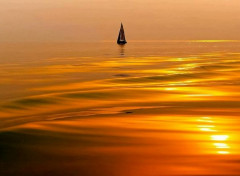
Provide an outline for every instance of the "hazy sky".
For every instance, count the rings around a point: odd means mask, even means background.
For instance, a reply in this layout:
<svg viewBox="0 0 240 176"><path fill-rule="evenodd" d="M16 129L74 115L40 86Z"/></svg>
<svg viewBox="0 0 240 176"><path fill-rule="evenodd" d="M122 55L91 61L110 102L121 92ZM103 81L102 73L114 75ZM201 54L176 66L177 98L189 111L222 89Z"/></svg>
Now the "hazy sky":
<svg viewBox="0 0 240 176"><path fill-rule="evenodd" d="M240 0L0 0L0 42L37 41L76 41L115 40L120 26L120 22L123 22L128 40L143 40L147 39L151 40L168 39L240 39Z"/></svg>

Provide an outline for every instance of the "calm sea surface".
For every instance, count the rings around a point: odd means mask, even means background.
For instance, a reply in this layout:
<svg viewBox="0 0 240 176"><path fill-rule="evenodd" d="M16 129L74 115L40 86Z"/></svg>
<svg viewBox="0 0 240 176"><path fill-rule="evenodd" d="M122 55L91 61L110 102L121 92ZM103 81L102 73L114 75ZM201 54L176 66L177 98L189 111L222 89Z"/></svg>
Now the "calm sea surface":
<svg viewBox="0 0 240 176"><path fill-rule="evenodd" d="M42 43L0 44L0 175L29 176L148 176L240 176L240 42L236 41L166 41L148 42L130 42L124 46L118 46L114 42L92 43Z"/></svg>

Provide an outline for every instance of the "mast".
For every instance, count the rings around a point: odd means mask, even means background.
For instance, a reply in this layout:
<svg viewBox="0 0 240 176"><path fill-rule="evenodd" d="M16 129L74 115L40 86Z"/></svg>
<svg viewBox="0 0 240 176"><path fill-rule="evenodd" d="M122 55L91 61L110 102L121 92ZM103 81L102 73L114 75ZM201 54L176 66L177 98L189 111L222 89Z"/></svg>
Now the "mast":
<svg viewBox="0 0 240 176"><path fill-rule="evenodd" d="M125 34L122 22L121 25L118 37L117 43L120 44L126 44L127 42L125 38Z"/></svg>

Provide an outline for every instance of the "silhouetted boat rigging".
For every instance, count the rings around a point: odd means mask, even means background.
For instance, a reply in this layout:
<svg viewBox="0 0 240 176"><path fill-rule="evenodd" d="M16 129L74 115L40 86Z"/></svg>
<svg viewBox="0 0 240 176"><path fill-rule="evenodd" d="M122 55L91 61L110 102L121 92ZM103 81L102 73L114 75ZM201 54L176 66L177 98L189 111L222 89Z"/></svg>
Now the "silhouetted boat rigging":
<svg viewBox="0 0 240 176"><path fill-rule="evenodd" d="M122 22L121 25L118 37L117 43L121 45L123 45L127 43L126 38L125 40L125 35L124 30Z"/></svg>

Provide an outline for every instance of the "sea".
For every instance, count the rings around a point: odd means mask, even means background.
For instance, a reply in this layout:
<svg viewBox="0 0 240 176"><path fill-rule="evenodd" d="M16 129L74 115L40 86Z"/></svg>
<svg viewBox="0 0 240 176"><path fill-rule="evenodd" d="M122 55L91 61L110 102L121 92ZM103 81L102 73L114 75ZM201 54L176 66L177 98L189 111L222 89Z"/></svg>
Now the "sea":
<svg viewBox="0 0 240 176"><path fill-rule="evenodd" d="M218 40L181 40L179 41L130 41L125 45L117 45L115 41L92 42L86 43L0 43L0 175L5 176L11 175L16 176L240 176L240 41Z"/></svg>

